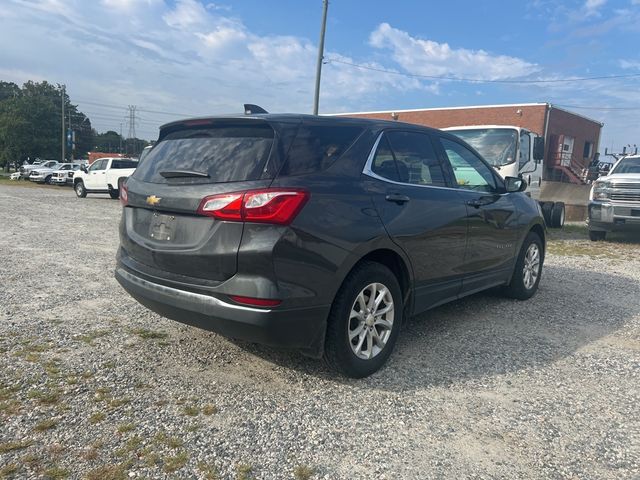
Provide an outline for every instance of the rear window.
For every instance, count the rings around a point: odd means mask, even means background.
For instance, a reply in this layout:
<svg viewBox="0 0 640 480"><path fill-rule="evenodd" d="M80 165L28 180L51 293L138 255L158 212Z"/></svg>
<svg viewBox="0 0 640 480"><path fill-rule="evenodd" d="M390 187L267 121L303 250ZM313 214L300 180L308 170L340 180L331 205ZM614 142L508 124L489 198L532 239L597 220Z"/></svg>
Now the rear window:
<svg viewBox="0 0 640 480"><path fill-rule="evenodd" d="M270 154L274 137L274 131L268 124L261 125L233 126L217 126L205 128L187 129L170 133L150 151L134 173L134 178L142 181L154 183L216 183L255 180L260 179ZM188 177L164 178L161 173L171 171L188 171L206 173L210 177Z"/></svg>
<svg viewBox="0 0 640 480"><path fill-rule="evenodd" d="M327 168L346 151L364 129L357 126L318 126L302 125L290 149L287 160L280 174L285 175L298 175L321 171Z"/></svg>
<svg viewBox="0 0 640 480"><path fill-rule="evenodd" d="M136 161L128 160L113 160L112 163L111 168L114 169L121 169L136 168L138 164Z"/></svg>

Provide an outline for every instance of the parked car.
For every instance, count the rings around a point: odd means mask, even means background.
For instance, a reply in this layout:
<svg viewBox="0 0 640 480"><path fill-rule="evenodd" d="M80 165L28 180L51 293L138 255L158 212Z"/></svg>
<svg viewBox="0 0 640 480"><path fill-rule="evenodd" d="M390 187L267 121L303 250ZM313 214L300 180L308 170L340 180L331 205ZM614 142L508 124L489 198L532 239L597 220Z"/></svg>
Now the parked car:
<svg viewBox="0 0 640 480"><path fill-rule="evenodd" d="M10 180L19 180L21 175L19 171L15 172L10 174Z"/></svg>
<svg viewBox="0 0 640 480"><path fill-rule="evenodd" d="M81 165L78 163L66 163L64 164L60 164L56 170L52 172L51 180L50 182L57 185L62 186L69 184L72 184L73 180L74 173L80 170Z"/></svg>
<svg viewBox="0 0 640 480"><path fill-rule="evenodd" d="M314 357L322 357L347 376L362 377L379 370L391 353L405 318L481 290L501 286L507 296L525 300L534 295L540 282L545 251L545 226L539 205L523 193L527 183L522 178L502 178L474 149L452 134L422 126L377 120L297 115L251 115L180 121L161 126L158 142L121 191L123 210L115 276L122 286L143 305L168 318L233 337L266 344L292 347Z"/></svg>
<svg viewBox="0 0 640 480"><path fill-rule="evenodd" d="M46 162L40 165L30 171L29 176L29 180L34 182L50 184L53 172L59 168L62 164L56 161L53 163Z"/></svg>
<svg viewBox="0 0 640 480"><path fill-rule="evenodd" d="M624 157L616 162L607 175L601 177L593 183L590 194L590 199L588 207L588 226L590 240L594 241L605 240L607 232L616 231L628 231L633 230L640 231L640 155Z"/></svg>
<svg viewBox="0 0 640 480"><path fill-rule="evenodd" d="M118 198L124 181L134 172L137 166L137 162L126 158L102 158L94 161L91 167L81 166L81 169L74 174L73 183L76 194L79 198L84 198L89 193L108 193L114 199Z"/></svg>
<svg viewBox="0 0 640 480"><path fill-rule="evenodd" d="M40 167L45 168L50 168L54 166L60 162L53 160L37 160L32 164L23 164L20 168L21 177L24 179L28 179L30 177L31 171Z"/></svg>

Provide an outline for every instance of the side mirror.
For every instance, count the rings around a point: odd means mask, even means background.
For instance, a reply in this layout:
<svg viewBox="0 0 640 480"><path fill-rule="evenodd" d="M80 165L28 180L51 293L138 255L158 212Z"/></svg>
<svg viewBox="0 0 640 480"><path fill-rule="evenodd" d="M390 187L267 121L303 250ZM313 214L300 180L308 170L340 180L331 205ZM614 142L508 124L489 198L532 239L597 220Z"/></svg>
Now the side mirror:
<svg viewBox="0 0 640 480"><path fill-rule="evenodd" d="M527 182L522 178L518 177L514 177L506 176L505 179L505 186L506 192L510 193L519 192L526 190L527 186Z"/></svg>
<svg viewBox="0 0 640 480"><path fill-rule="evenodd" d="M544 157L545 143L543 137L535 137L533 147L533 158L536 163L540 163Z"/></svg>
<svg viewBox="0 0 640 480"><path fill-rule="evenodd" d="M88 171L87 166L83 164L83 165L80 166L80 169L85 173L89 172Z"/></svg>

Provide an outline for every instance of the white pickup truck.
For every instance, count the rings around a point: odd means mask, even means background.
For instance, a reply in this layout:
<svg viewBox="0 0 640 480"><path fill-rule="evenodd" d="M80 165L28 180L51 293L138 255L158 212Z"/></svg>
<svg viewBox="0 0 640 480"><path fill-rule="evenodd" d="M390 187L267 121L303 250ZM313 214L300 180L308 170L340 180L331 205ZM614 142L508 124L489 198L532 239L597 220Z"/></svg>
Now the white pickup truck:
<svg viewBox="0 0 640 480"><path fill-rule="evenodd" d="M73 180L74 189L78 198L84 198L89 193L108 193L114 199L118 199L121 187L123 183L136 169L138 162L134 160L126 158L109 158L96 159L88 168L83 166L81 170L75 173Z"/></svg>

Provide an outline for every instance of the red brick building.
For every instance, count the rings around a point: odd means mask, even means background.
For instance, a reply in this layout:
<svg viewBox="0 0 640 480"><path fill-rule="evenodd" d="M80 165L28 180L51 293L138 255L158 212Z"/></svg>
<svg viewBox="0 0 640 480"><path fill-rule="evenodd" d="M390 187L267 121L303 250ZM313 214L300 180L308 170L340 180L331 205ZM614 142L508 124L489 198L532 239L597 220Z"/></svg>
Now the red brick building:
<svg viewBox="0 0 640 480"><path fill-rule="evenodd" d="M358 112L338 114L344 116L394 120L439 128L458 126L485 125L512 125L524 128L545 137L544 179L582 184L585 170L597 154L601 130L603 123L563 109L548 103L495 105L381 111L373 112Z"/></svg>

